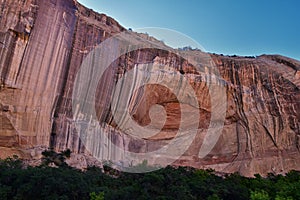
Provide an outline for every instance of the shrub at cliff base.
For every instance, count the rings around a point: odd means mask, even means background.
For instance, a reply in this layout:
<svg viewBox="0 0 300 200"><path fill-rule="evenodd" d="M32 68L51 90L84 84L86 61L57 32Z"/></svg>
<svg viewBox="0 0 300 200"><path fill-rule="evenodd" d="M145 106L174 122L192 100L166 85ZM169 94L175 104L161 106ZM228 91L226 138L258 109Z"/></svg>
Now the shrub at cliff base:
<svg viewBox="0 0 300 200"><path fill-rule="evenodd" d="M55 167L49 167L44 162L41 166L35 167L24 167L21 160L16 157L0 160L0 200L20 199L24 200L57 199L90 199L94 200L111 199L190 199L239 199L243 200L248 199L254 199L295 200L300 199L300 173L295 171L289 172L286 176L270 174L265 178L258 175L254 178L248 178L235 174L227 175L223 177L217 176L213 170L201 170L185 167L169 167L148 173L142 174L127 173L119 172L117 176L109 173L115 171L109 167L102 169L94 167L90 167L85 171L81 171L62 164ZM54 154L50 152L49 156L46 152L44 157L49 157L62 156L62 154Z"/></svg>

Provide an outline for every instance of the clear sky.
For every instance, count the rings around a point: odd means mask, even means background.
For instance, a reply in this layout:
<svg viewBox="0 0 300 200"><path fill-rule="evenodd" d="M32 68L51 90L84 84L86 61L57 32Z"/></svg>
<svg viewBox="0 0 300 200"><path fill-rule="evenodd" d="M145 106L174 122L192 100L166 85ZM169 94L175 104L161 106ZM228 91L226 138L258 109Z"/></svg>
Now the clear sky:
<svg viewBox="0 0 300 200"><path fill-rule="evenodd" d="M148 27L156 27L172 29L185 34L192 38L202 45L206 51L216 53L244 55L279 54L300 60L300 0L185 0L108 0L77 0L82 4L98 12L107 14L115 19L124 27L134 29ZM157 38L163 40L166 38Z"/></svg>

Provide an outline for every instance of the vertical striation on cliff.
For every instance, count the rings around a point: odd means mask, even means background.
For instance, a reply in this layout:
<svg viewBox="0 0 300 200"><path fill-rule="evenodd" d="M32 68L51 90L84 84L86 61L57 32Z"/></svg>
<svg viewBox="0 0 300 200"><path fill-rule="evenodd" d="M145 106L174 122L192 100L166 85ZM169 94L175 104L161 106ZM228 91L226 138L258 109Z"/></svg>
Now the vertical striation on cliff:
<svg viewBox="0 0 300 200"><path fill-rule="evenodd" d="M2 43L1 62L1 79L2 83L1 94L1 104L8 107L8 111L2 114L3 121L14 128L4 136L10 138L11 146L20 146L49 145L49 141L53 114L59 95L61 92L64 80L64 75L68 67L70 54L72 49L73 34L75 29L76 20L75 16L76 8L73 1L50 1L2 1L1 26L1 39Z"/></svg>

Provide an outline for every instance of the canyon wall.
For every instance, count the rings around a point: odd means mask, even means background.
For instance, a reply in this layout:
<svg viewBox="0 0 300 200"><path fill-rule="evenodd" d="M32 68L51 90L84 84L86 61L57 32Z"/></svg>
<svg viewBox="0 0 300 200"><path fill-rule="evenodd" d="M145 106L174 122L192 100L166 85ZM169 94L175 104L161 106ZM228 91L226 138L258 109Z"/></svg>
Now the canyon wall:
<svg viewBox="0 0 300 200"><path fill-rule="evenodd" d="M0 14L0 153L1 157L17 154L25 158L32 159L38 156L38 149L52 147L59 151L69 148L74 154L94 156L108 160L126 160L125 150L141 154L157 150L176 138L182 116L186 116L183 129L197 126L196 134L192 142L185 151L173 164L203 168L212 168L224 172L239 172L244 175L250 176L256 173L266 174L268 172L283 173L293 169L300 170L299 144L300 140L300 62L292 59L277 55L265 55L254 57L225 56L205 53L197 50L180 51L171 49L155 39L144 34L131 33L148 44L157 44L165 49L148 48L135 50L122 55L113 61L104 73L97 85L95 108L98 121L87 124L77 124L75 115L80 115L80 119L88 120L90 116L83 113L75 113L73 105L74 91L84 92L85 88L75 84L77 80L85 84L93 78L93 72L87 72L86 76L77 77L83 62L92 63L94 58L88 55L107 39L126 31L113 19L103 14L99 14L72 0L2 0ZM176 94L167 88L158 84L151 84L144 86L133 92L129 106L131 118L140 126L144 127L150 124L159 133L146 138L134 136L120 127L111 104L111 99L122 99L114 89L119 81L132 81L132 85L141 83L144 76L153 79L158 77L165 80L177 89ZM212 150L204 157L198 156L205 137L212 123L218 124L223 114L222 132ZM219 92L218 99L225 99L224 105L226 109L213 112L215 104L209 89L212 84L222 87L226 93ZM187 79L197 98L197 106L193 105L186 94L187 87L181 79ZM166 154L162 153L148 162L153 163L160 159L168 159ZM106 50L113 55L120 44L112 45ZM155 104L160 105L166 112L150 110ZM191 61L201 57L198 69ZM183 151L187 144L179 143L175 146ZM123 93L129 92L131 88L121 87ZM178 100L177 94L184 94L182 100ZM125 74L136 69L131 76ZM197 113L198 119L189 113ZM192 134L186 131L182 137ZM165 124L159 124L165 118ZM218 78L212 79L216 73Z"/></svg>

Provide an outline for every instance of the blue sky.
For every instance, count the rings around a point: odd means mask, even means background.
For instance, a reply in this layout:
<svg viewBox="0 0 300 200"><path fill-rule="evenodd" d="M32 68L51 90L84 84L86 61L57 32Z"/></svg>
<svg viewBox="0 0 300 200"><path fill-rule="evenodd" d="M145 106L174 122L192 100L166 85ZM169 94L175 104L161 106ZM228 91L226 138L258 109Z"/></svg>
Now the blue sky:
<svg viewBox="0 0 300 200"><path fill-rule="evenodd" d="M189 0L187 1L177 0L111 0L77 0L81 3L97 12L104 13L116 19L124 27L134 29L148 27L157 27L175 30L189 36L203 46L206 51L216 53L244 55L279 54L291 57L300 60L300 1L296 0L232 0ZM158 38L164 41L165 38Z"/></svg>

